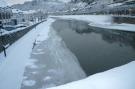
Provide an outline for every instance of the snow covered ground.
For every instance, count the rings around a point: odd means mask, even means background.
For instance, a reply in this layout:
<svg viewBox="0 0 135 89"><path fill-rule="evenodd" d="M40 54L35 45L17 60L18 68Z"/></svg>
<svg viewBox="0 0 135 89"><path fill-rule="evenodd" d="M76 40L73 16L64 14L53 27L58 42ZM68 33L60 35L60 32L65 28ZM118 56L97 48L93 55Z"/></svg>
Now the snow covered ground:
<svg viewBox="0 0 135 89"><path fill-rule="evenodd" d="M49 30L50 24L55 20L49 19L48 20L48 21L41 24L36 27L37 28L32 30L24 36L7 49L7 55L6 59L3 55L3 53L0 54L0 62L1 60L0 67L0 89L20 89L21 83L23 79L23 75L26 64L29 62L28 60L32 51L33 44L38 35L38 33L43 31L44 35L44 39L47 39L48 37Z"/></svg>
<svg viewBox="0 0 135 89"><path fill-rule="evenodd" d="M112 16L110 15L66 15L62 16L50 16L53 17L57 17L63 19L73 19L85 21L89 22L89 25L92 26L102 28L112 29L117 30L133 31L135 31L134 27L135 29L135 24L129 24L125 23L119 24L113 22L112 20Z"/></svg>

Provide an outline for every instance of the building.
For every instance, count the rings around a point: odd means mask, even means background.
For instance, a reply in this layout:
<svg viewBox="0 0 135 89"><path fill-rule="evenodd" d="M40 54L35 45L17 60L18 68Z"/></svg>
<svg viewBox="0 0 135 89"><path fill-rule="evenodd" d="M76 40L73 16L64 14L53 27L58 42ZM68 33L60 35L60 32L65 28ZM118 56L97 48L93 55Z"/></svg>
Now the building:
<svg viewBox="0 0 135 89"><path fill-rule="evenodd" d="M12 11L10 7L8 7L6 3L2 0L0 0L0 22L1 24L5 24L5 25L10 23L12 15Z"/></svg>
<svg viewBox="0 0 135 89"><path fill-rule="evenodd" d="M32 24L30 23L35 23L42 20L46 18L48 16L46 14L39 10L40 11L36 10L38 11L32 10L24 11L17 9L12 9L12 11L13 15L12 20L16 22L16 24L20 24L27 25L25 26Z"/></svg>

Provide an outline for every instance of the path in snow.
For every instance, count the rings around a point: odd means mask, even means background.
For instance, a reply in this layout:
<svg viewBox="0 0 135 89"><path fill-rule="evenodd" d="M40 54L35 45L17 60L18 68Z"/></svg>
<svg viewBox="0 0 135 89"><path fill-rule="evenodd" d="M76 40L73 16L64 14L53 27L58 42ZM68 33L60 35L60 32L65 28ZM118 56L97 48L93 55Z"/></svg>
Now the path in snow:
<svg viewBox="0 0 135 89"><path fill-rule="evenodd" d="M50 19L49 18L47 22L43 22L42 24L38 25L36 29L34 29L29 32L24 36L20 39L7 49L7 57L5 58L3 57L3 53L0 54L0 60L3 60L0 65L0 89L20 89L21 83L23 79L23 75L25 67L27 62L29 62L29 58L32 50L33 43L39 32L44 31L44 39L47 39L48 35L49 29L48 29L45 27L43 28L44 25L50 26L48 25L50 24L55 20ZM29 85L31 85L35 84L35 82L31 80ZM37 66L33 66L34 68Z"/></svg>

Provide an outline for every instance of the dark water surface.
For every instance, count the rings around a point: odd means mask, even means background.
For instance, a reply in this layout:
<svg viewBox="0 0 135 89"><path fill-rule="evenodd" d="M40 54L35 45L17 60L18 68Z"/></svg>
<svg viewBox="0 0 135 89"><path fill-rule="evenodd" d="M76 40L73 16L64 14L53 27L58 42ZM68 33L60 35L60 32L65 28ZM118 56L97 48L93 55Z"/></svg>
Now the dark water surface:
<svg viewBox="0 0 135 89"><path fill-rule="evenodd" d="M121 31L104 29L98 28L90 27L87 22L72 20L56 20L52 25L53 27L63 39L65 42L68 48L75 54L78 59L80 63L80 64L88 76L89 75L90 75L107 70L115 67L120 66L127 63L132 61L135 60L135 33L131 32Z"/></svg>
<svg viewBox="0 0 135 89"><path fill-rule="evenodd" d="M133 17L125 17L119 16L115 16L113 17L112 18L113 22L116 23L120 23L118 24L124 23L131 24L135 24L135 18Z"/></svg>

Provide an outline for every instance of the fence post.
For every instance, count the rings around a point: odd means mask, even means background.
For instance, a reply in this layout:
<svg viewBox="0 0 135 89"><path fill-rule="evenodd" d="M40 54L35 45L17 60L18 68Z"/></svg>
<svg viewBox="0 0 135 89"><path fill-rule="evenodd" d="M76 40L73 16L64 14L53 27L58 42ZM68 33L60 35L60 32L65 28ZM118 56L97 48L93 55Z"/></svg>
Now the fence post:
<svg viewBox="0 0 135 89"><path fill-rule="evenodd" d="M3 24L1 22L0 27L0 33L2 46L4 53L5 58L7 56L6 51L6 47L4 45L4 40L2 36L2 32Z"/></svg>

